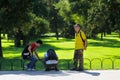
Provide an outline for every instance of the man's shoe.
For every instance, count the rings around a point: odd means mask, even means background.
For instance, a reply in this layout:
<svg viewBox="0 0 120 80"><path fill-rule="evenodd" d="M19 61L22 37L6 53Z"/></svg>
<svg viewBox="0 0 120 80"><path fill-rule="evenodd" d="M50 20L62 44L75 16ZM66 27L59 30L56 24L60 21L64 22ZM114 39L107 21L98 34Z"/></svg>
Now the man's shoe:
<svg viewBox="0 0 120 80"><path fill-rule="evenodd" d="M33 69L32 67L31 71L35 71L34 67Z"/></svg>
<svg viewBox="0 0 120 80"><path fill-rule="evenodd" d="M29 68L25 70L29 71L33 71L32 70L31 68Z"/></svg>
<svg viewBox="0 0 120 80"><path fill-rule="evenodd" d="M81 68L77 69L77 71L84 71L84 69L79 69Z"/></svg>
<svg viewBox="0 0 120 80"><path fill-rule="evenodd" d="M73 68L69 70L76 71L77 69L77 68Z"/></svg>
<svg viewBox="0 0 120 80"><path fill-rule="evenodd" d="M48 68L46 68L45 71L50 71L50 69Z"/></svg>
<svg viewBox="0 0 120 80"><path fill-rule="evenodd" d="M27 65L24 65L24 69L27 69L28 68Z"/></svg>

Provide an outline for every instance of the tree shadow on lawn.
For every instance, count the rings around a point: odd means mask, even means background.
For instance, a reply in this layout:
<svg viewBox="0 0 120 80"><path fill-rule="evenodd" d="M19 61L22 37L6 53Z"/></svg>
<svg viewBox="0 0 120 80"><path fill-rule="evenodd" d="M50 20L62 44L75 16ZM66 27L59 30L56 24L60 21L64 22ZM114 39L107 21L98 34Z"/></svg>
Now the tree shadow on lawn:
<svg viewBox="0 0 120 80"><path fill-rule="evenodd" d="M7 55L7 59L6 57L2 59L1 57L0 60L5 60L5 61L1 63L7 66L3 66L1 67L5 69L2 70L11 70L11 67L8 66L14 65L12 66L17 69L14 70L21 70L23 69L18 66L21 66L21 60L18 59L22 59L21 54L24 48L22 47L17 48L19 47L15 47L12 45L8 47L3 47L3 54L4 52L3 56L4 54ZM47 50L51 48L55 50L55 51L58 50L70 50L73 48L61 48L47 44L44 44L42 47L38 48L38 53L46 52ZM64 64L65 62L65 60L63 60L63 63L61 60L61 64ZM66 69L66 67L62 66L64 67L61 66L62 69ZM15 63L15 67L14 64L11 64L13 61ZM10 56L8 59L9 54L10 52ZM18 55L15 55L16 54ZM11 60L12 59L14 60ZM42 68L43 70L43 67Z"/></svg>
<svg viewBox="0 0 120 80"><path fill-rule="evenodd" d="M116 48L120 48L120 41L113 39L103 39L105 40L96 39L97 42L90 42L89 45L92 46L100 46L107 47Z"/></svg>
<svg viewBox="0 0 120 80"><path fill-rule="evenodd" d="M53 39L49 38L47 39L49 40L44 40L47 38L42 38L43 40L43 42L48 43L58 43L67 42L74 41L74 39L70 38L63 38L58 40L57 41L55 37L55 39L51 38Z"/></svg>
<svg viewBox="0 0 120 80"><path fill-rule="evenodd" d="M104 56L109 56L111 58L116 59L120 59L120 56L118 55L106 55Z"/></svg>
<svg viewBox="0 0 120 80"><path fill-rule="evenodd" d="M40 53L41 52L45 52L49 49L54 49L55 51L58 50L73 50L75 48L60 48L56 46L58 45L54 46L53 46L49 44L45 44L38 49ZM64 46L64 45L63 44L63 46Z"/></svg>
<svg viewBox="0 0 120 80"><path fill-rule="evenodd" d="M3 52L4 54L13 53L13 55L16 54L21 54L23 50L25 47L26 46L22 47L15 47L12 45L8 47L3 47ZM48 49L54 49L55 51L58 50L73 50L73 48L60 48L56 46L53 46L49 44L45 44L43 45L37 49L38 51L38 53L46 52ZM64 46L64 45L63 44L63 46Z"/></svg>

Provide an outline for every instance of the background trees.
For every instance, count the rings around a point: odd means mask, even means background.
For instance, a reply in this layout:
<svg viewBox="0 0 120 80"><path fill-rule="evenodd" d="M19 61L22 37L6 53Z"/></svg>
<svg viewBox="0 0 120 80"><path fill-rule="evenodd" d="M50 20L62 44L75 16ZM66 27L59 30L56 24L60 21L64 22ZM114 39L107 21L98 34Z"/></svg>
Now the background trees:
<svg viewBox="0 0 120 80"><path fill-rule="evenodd" d="M55 35L54 35L56 38L58 40L60 36L69 38L74 36L73 24L78 23L82 25L82 30L84 30L89 38L97 37L95 36L100 33L101 33L101 40L107 34L109 34L114 31L116 31L119 35L120 38L120 0L0 0L0 34L8 34L7 35L9 39L14 39L15 45L17 47L28 44L29 40L34 39L32 38L37 38L46 33L55 33ZM1 35L0 36L0 55L2 58L2 50L1 39ZM23 43L21 43L21 40L23 40Z"/></svg>

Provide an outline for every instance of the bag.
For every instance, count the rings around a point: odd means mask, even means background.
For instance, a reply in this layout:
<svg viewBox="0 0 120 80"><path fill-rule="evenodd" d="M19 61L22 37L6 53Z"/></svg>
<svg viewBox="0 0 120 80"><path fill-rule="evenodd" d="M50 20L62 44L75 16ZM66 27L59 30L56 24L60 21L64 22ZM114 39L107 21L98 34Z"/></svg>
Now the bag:
<svg viewBox="0 0 120 80"><path fill-rule="evenodd" d="M25 47L22 53L22 58L24 59L28 59L30 56L30 54L28 50L29 45Z"/></svg>
<svg viewBox="0 0 120 80"><path fill-rule="evenodd" d="M53 49L49 49L47 52L47 56L48 56L46 59L46 61L51 60L58 60L58 58L54 50Z"/></svg>

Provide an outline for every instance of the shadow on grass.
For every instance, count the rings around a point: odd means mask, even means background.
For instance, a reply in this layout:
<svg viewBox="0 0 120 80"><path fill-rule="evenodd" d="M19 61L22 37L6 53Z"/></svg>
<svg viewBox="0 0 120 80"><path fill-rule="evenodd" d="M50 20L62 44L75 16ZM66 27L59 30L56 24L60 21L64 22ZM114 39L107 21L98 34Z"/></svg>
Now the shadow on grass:
<svg viewBox="0 0 120 80"><path fill-rule="evenodd" d="M105 40L96 39L97 42L90 42L89 45L92 46L100 46L107 47L116 48L120 48L120 41L113 39L103 39Z"/></svg>
<svg viewBox="0 0 120 80"><path fill-rule="evenodd" d="M45 42L62 42L71 41L75 40L72 38L59 38L59 40L56 40L55 36L54 38L48 37L46 37L41 39Z"/></svg>
<svg viewBox="0 0 120 80"><path fill-rule="evenodd" d="M114 59L120 59L120 56L118 55L106 55L104 56L108 56Z"/></svg>
<svg viewBox="0 0 120 80"><path fill-rule="evenodd" d="M14 54L20 54L20 56L25 46L23 47L15 47L12 45L8 47L3 47L3 52L4 54L8 54L9 55L8 53L12 53L14 57ZM38 50L38 53L46 52L48 49L61 50L73 50L73 48L60 48L56 46L53 46L49 44L44 44L36 50ZM64 46L64 45L63 44L63 46Z"/></svg>
<svg viewBox="0 0 120 80"><path fill-rule="evenodd" d="M51 49L58 50L73 50L73 48L60 48L56 46L58 45L54 46L53 46L49 44L43 44L45 45L41 45L43 46L38 49L40 53L41 52L46 52L47 50L53 48ZM63 46L64 46L64 45L63 44Z"/></svg>

